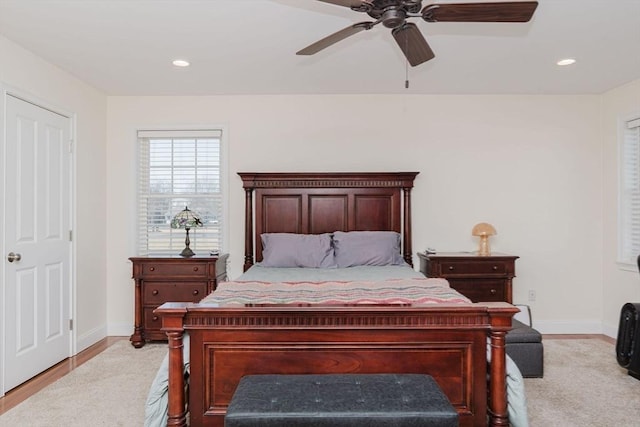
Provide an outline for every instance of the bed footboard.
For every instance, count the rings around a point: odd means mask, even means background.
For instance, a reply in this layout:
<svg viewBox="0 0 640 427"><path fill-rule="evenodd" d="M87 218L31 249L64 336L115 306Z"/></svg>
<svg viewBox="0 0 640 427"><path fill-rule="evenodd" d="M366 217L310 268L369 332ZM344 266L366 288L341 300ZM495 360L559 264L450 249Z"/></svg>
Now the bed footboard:
<svg viewBox="0 0 640 427"><path fill-rule="evenodd" d="M506 381L505 336L516 308L506 303L473 304L469 306L395 307L274 307L216 308L187 303L166 303L155 311L163 318L163 329L169 337L169 426L187 426L183 370L183 333L189 332L191 349L189 397L189 418L192 426L223 426L226 409L240 379L245 375L264 374L385 373L424 373L434 377L458 412L461 426L508 426ZM487 336L489 340L492 362L487 372ZM486 380L488 371L490 377L489 386Z"/></svg>

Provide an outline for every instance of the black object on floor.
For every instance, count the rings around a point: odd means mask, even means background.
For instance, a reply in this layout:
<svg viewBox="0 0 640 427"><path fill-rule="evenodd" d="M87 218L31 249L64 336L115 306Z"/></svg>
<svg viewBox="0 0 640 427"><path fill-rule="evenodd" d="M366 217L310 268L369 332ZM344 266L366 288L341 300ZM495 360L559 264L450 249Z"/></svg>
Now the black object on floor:
<svg viewBox="0 0 640 427"><path fill-rule="evenodd" d="M616 346L616 355L619 365L628 370L628 374L633 377L640 380L640 303L627 303L622 306ZM638 255L637 260L638 268L640 272L640 255Z"/></svg>
<svg viewBox="0 0 640 427"><path fill-rule="evenodd" d="M616 346L616 355L619 365L628 370L629 375L640 380L640 303L627 303L622 306Z"/></svg>

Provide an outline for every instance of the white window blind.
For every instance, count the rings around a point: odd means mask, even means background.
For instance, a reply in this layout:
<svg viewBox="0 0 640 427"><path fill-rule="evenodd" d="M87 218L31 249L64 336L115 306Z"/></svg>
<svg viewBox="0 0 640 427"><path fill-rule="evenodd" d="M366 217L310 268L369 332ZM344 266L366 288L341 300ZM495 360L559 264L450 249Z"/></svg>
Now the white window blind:
<svg viewBox="0 0 640 427"><path fill-rule="evenodd" d="M140 255L155 254L179 254L184 247L186 233L184 229L172 229L170 225L171 219L180 211L187 207L200 216L204 226L190 230L190 248L197 254L207 255L211 250L221 250L223 246L223 199L224 195L222 181L223 176L221 151L222 147L222 130L188 130L166 131L138 130L139 158L138 197L138 250Z"/></svg>
<svg viewBox="0 0 640 427"><path fill-rule="evenodd" d="M623 122L621 133L620 201L619 250L618 261L624 264L629 264L636 268L636 260L640 252L640 117Z"/></svg>

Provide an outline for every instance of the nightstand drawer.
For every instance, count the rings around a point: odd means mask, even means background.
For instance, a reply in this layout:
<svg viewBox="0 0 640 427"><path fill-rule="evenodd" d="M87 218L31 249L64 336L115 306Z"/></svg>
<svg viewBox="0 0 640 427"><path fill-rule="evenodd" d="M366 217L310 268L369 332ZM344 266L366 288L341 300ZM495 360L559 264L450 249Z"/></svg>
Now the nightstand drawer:
<svg viewBox="0 0 640 427"><path fill-rule="evenodd" d="M144 310L144 326L145 330L152 330L159 331L162 326L162 319L157 315L152 312L158 307L146 307Z"/></svg>
<svg viewBox="0 0 640 427"><path fill-rule="evenodd" d="M504 275L507 273L508 269L507 263L500 261L470 261L443 261L441 264L441 274L445 277L453 277L458 275L465 276L477 274L480 275Z"/></svg>
<svg viewBox="0 0 640 427"><path fill-rule="evenodd" d="M482 302L505 301L505 285L503 280L487 280L465 281L461 281L449 280L451 287L461 293L474 302Z"/></svg>
<svg viewBox="0 0 640 427"><path fill-rule="evenodd" d="M196 277L207 277L207 263L203 262L167 263L150 263L141 264L141 276L147 279L157 277L163 277L170 276L174 277L181 276L187 276L191 278Z"/></svg>
<svg viewBox="0 0 640 427"><path fill-rule="evenodd" d="M165 302L169 301L178 302L197 302L206 296L206 283L188 282L145 282L143 286L144 300L145 304L155 304L160 305Z"/></svg>

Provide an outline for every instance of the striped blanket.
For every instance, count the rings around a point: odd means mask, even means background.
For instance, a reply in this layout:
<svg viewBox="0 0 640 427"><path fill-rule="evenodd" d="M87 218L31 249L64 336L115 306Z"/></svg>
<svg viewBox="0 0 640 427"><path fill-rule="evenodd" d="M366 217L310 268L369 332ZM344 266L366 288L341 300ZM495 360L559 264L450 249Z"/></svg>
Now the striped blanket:
<svg viewBox="0 0 640 427"><path fill-rule="evenodd" d="M232 281L219 283L217 290L202 300L200 304L214 304L222 306L237 305L262 305L269 304L280 305L284 304L297 305L307 304L340 305L393 305L442 304L466 304L472 302L450 287L446 279L430 278L413 278L411 279L392 279L381 281L335 281L313 282L309 281L291 282Z"/></svg>

